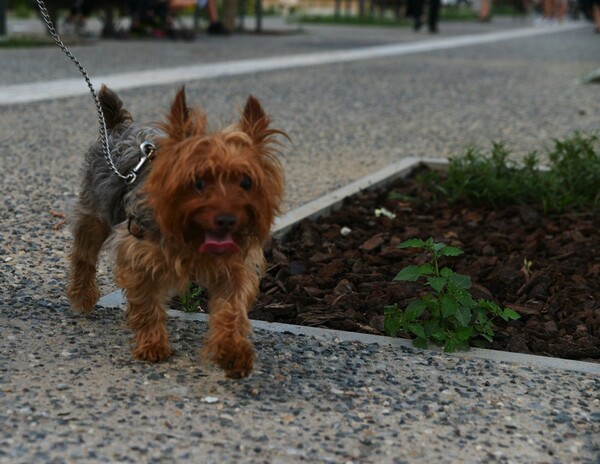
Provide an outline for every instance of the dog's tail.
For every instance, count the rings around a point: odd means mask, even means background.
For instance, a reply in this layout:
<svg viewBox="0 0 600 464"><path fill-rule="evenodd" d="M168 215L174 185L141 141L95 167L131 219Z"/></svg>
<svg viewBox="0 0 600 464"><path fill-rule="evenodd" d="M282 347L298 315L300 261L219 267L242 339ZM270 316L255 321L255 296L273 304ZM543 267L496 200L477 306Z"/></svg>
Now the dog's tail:
<svg viewBox="0 0 600 464"><path fill-rule="evenodd" d="M133 119L129 111L123 107L123 103L116 93L105 85L102 86L99 93L99 100L105 120L106 126L108 130L113 130L117 125L121 124L128 125L132 123Z"/></svg>

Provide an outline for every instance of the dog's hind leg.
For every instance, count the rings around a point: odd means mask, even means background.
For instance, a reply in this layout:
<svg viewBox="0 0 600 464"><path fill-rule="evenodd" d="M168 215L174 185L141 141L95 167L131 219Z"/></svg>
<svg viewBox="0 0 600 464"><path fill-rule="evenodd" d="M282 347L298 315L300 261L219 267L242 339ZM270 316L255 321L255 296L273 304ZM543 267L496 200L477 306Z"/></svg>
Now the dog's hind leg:
<svg viewBox="0 0 600 464"><path fill-rule="evenodd" d="M74 310L86 313L91 312L100 295L95 279L98 256L103 245L110 234L111 228L95 216L80 211L77 215L76 221L73 227L74 242L69 256L71 276L67 292L68 297Z"/></svg>

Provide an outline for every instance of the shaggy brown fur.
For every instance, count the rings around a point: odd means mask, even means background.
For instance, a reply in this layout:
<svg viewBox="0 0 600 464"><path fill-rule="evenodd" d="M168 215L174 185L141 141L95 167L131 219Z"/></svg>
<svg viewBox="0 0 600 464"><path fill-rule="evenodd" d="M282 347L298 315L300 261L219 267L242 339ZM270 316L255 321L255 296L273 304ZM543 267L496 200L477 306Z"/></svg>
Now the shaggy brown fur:
<svg viewBox="0 0 600 464"><path fill-rule="evenodd" d="M116 258L116 283L124 289L128 302L128 323L134 334L133 356L153 362L167 359L171 354L166 325L166 302L173 292L182 292L191 280L203 286L209 293L209 331L203 352L207 357L220 365L230 377L246 377L253 368L254 352L248 337L251 328L247 314L257 296L260 276L264 268L263 246L282 201L284 185L281 166L277 158L278 136L286 134L270 127L270 120L255 97L249 97L239 122L213 134L206 129L206 116L201 112L187 107L184 89L178 92L165 122L156 129L136 125L116 94L103 86L99 99L106 113L113 157L120 172L128 172L138 161L140 143L145 140L155 143L158 149L152 162L145 168L133 186L128 186L108 169L104 161L100 141L87 152L82 186L73 231L75 240L71 254L71 279L68 295L75 309L84 312L91 311L99 295L95 282L96 264L101 247L110 235Z"/></svg>

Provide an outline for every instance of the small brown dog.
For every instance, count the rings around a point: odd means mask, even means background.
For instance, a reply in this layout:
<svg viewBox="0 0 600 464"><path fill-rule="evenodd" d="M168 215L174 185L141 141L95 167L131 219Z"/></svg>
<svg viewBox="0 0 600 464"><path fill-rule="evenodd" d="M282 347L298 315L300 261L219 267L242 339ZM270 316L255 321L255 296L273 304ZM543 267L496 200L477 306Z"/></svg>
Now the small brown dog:
<svg viewBox="0 0 600 464"><path fill-rule="evenodd" d="M201 112L187 107L184 88L177 93L166 121L158 129L136 124L115 93L104 86L98 94L108 130L108 137L115 166L121 172L130 172L140 159L140 144L151 141L156 147L156 155L143 169L134 183L130 185L112 172L104 158L102 142L98 141L87 151L82 188L76 208L73 228L74 242L70 256L71 276L68 295L74 309L86 313L91 311L99 296L95 278L98 255L105 241L112 235L110 242L116 256L116 282L125 292L128 302L127 322L134 333L134 357L154 362L164 360L172 355L166 325L166 300L176 292L182 293L192 280L207 289L209 297L209 330L203 354L223 368L230 377L246 377L253 369L254 351L248 337L251 328L247 314L257 296L260 277L264 267L263 246L282 201L284 187L282 168L277 158L282 132L270 127L270 120L255 97L249 96L239 122L218 132L209 132L206 127L206 116Z"/></svg>

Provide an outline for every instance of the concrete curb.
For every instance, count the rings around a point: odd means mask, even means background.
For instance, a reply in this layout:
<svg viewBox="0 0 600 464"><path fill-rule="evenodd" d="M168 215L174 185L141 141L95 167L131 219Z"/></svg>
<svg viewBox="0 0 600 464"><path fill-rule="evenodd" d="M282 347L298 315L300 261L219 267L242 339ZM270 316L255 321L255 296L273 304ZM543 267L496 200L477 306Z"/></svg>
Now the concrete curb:
<svg viewBox="0 0 600 464"><path fill-rule="evenodd" d="M377 344L381 346L400 347L410 348L416 351L434 351L438 354L443 354L442 350L432 345L429 350L422 350L413 346L411 340L405 339L336 330L252 320L252 327L256 329L279 333L287 333L329 340L356 341L366 344ZM472 348L468 351L458 352L445 355L469 359L475 358L539 368L565 370L576 372L595 374L600 374L600 364L571 360L477 348ZM209 316L205 313L188 313L176 310L168 310L168 316L181 320L207 323ZM121 307L125 303L121 291L116 291L105 296L97 304L104 307Z"/></svg>

